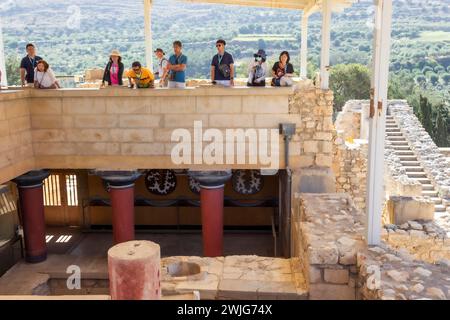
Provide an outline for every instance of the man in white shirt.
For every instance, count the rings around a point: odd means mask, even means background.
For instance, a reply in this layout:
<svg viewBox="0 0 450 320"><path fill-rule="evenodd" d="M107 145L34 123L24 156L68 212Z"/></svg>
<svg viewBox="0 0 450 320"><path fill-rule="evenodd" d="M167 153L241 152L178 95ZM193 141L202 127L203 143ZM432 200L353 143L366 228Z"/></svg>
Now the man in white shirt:
<svg viewBox="0 0 450 320"><path fill-rule="evenodd" d="M167 87L168 83L168 78L165 74L165 70L167 66L168 62L168 61L165 57L165 53L161 48L157 48L155 51L156 56L158 59L158 68L156 72L155 73L155 78L160 80L159 82L159 86L162 87Z"/></svg>

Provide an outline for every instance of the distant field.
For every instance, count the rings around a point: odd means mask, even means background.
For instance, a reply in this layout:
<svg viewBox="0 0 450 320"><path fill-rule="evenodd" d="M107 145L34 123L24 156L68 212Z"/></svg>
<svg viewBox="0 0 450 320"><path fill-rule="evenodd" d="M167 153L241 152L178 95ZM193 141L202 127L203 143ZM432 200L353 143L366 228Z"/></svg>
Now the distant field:
<svg viewBox="0 0 450 320"><path fill-rule="evenodd" d="M282 41L286 40L291 41L296 40L294 36L290 35L270 34L241 34L239 35L232 40L237 41L257 41L260 39L262 39L266 41Z"/></svg>
<svg viewBox="0 0 450 320"><path fill-rule="evenodd" d="M450 32L442 31L425 31L420 34L419 41L436 42L446 41L450 41Z"/></svg>

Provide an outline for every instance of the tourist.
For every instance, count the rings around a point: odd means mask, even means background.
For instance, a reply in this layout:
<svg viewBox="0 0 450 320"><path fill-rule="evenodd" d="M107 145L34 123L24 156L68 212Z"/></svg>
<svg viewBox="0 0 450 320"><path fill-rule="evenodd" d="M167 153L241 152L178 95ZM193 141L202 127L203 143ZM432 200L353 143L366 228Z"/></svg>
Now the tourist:
<svg viewBox="0 0 450 320"><path fill-rule="evenodd" d="M251 62L249 66L249 75L248 79L247 86L265 86L265 80L267 72L266 54L264 50L260 49L254 56L254 61Z"/></svg>
<svg viewBox="0 0 450 320"><path fill-rule="evenodd" d="M107 82L109 86L122 86L123 82L124 64L122 63L122 59L121 55L118 50L113 50L110 55L109 61L106 66L104 72L102 84L102 87L104 87L106 82Z"/></svg>
<svg viewBox="0 0 450 320"><path fill-rule="evenodd" d="M154 76L152 72L147 68L143 67L142 66L140 62L137 61L132 63L132 69L128 71L127 75L129 80L129 86L135 88L153 88L154 86Z"/></svg>
<svg viewBox="0 0 450 320"><path fill-rule="evenodd" d="M175 41L173 44L174 54L170 56L166 69L169 73L169 80L168 84L169 88L186 88L185 79L185 73L187 62L187 58L182 52L182 43L179 41Z"/></svg>
<svg viewBox="0 0 450 320"><path fill-rule="evenodd" d="M27 85L33 85L34 83L35 68L36 68L38 61L42 60L42 58L36 55L36 49L33 43L29 43L26 46L27 57L26 55L22 60L20 66L20 73L21 83L22 87Z"/></svg>
<svg viewBox="0 0 450 320"><path fill-rule="evenodd" d="M225 51L226 42L220 38L216 43L216 47L218 52L213 58L211 64L211 80L213 84L217 84L225 86L234 86L234 61L232 55Z"/></svg>
<svg viewBox="0 0 450 320"><path fill-rule="evenodd" d="M158 68L156 72L155 73L155 78L160 80L159 81L159 86L162 87L167 87L168 85L168 80L166 68L167 68L168 61L165 56L165 52L161 48L157 48L155 51L156 56L158 59Z"/></svg>
<svg viewBox="0 0 450 320"><path fill-rule="evenodd" d="M293 76L294 70L293 66L290 62L290 56L287 51L283 51L279 57L279 61L275 63L272 69L272 73L273 77L271 84L273 86L292 86L293 82L292 78Z"/></svg>
<svg viewBox="0 0 450 320"><path fill-rule="evenodd" d="M34 87L38 89L55 89L60 88L60 86L55 76L48 63L44 60L40 60L37 64L34 74Z"/></svg>

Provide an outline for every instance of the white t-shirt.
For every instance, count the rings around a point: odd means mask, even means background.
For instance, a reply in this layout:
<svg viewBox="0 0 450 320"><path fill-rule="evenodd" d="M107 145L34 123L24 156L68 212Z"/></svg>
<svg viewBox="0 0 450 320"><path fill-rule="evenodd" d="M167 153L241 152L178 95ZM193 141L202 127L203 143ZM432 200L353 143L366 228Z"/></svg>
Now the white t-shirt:
<svg viewBox="0 0 450 320"><path fill-rule="evenodd" d="M34 80L37 81L41 88L42 87L47 88L52 86L57 80L53 72L50 67L46 72L41 72L36 69L35 67Z"/></svg>
<svg viewBox="0 0 450 320"><path fill-rule="evenodd" d="M165 57L159 60L158 61L158 77L160 80L164 73L164 69L167 67L168 61Z"/></svg>

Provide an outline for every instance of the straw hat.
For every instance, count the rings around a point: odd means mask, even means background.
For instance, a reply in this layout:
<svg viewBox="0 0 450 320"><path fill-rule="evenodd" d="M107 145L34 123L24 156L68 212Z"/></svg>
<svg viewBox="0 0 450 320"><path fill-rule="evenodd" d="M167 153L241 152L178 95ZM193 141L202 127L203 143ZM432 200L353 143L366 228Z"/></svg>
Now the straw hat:
<svg viewBox="0 0 450 320"><path fill-rule="evenodd" d="M114 56L121 57L121 55L119 51L117 50L112 50L112 51L110 55L110 56Z"/></svg>

